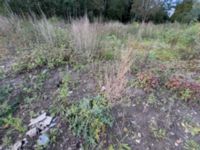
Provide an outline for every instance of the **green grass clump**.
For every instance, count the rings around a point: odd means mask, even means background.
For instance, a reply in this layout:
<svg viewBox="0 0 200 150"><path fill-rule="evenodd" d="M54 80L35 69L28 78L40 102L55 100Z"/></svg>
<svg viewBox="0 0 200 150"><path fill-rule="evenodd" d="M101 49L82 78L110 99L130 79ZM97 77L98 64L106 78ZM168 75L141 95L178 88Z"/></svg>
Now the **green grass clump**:
<svg viewBox="0 0 200 150"><path fill-rule="evenodd" d="M76 136L81 137L85 140L85 144L91 145L95 145L100 140L100 136L104 133L107 126L112 126L112 118L110 114L109 115L109 110L108 105L104 98L103 98L99 96L92 99L84 99L78 103L73 105L68 109L67 114L67 118L70 125L70 127Z"/></svg>

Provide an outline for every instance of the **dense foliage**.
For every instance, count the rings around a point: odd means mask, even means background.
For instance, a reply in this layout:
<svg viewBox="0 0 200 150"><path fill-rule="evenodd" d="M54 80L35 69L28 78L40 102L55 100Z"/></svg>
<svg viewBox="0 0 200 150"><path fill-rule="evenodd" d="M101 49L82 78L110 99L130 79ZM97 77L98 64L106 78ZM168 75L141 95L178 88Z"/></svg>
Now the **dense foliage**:
<svg viewBox="0 0 200 150"><path fill-rule="evenodd" d="M17 14L23 15L31 15L35 14L39 16L44 13L46 16L51 17L55 15L69 19L74 18L79 18L87 14L91 20L93 20L100 17L105 20L116 20L124 22L129 22L133 20L141 22L143 21L147 22L151 21L155 23L162 23L168 21L188 22L195 21L200 21L200 2L197 0L185 0L176 2L172 0L33 0L35 1L29 0L0 0L0 12L5 11L4 6L13 12ZM170 20L169 15L174 7L176 7L175 13L173 15Z"/></svg>
<svg viewBox="0 0 200 150"><path fill-rule="evenodd" d="M91 20L97 17L101 17L106 20L118 20L123 22L127 22L132 20L143 21L152 21L158 23L166 21L168 19L167 12L164 6L164 2L159 0L42 0L44 1L38 0L2 0L6 6L14 12L18 14L29 15L33 12L38 15L42 15L42 11L46 15L50 17L54 15L61 16L67 18L75 18L85 16L83 15L87 14Z"/></svg>
<svg viewBox="0 0 200 150"><path fill-rule="evenodd" d="M188 23L192 21L200 21L200 2L197 0L184 0L183 2L178 5L177 4L176 10L173 16L172 15L172 20L175 21L181 22Z"/></svg>

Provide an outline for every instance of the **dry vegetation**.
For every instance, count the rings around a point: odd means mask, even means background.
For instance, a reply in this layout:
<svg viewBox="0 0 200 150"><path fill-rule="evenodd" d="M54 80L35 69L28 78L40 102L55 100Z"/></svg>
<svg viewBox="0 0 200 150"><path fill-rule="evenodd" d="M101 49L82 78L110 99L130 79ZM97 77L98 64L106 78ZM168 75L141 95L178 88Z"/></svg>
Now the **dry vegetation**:
<svg viewBox="0 0 200 150"><path fill-rule="evenodd" d="M0 149L10 149L15 142L22 139L26 134L29 120L37 116L44 111L55 117L57 121L55 127L46 133L49 138L48 144L40 145L37 141L38 135L24 146L25 149L79 149L83 147L87 149L106 149L110 150L117 149L121 150L128 149L172 149L199 150L200 144L200 102L199 98L200 84L200 24L181 25L176 23L156 25L151 23L145 24L133 23L125 25L118 22L103 23L99 22L90 23L87 17L77 20L73 20L70 24L56 18L43 18L39 20L31 18L27 19L12 15L8 18L0 17L0 94Z"/></svg>

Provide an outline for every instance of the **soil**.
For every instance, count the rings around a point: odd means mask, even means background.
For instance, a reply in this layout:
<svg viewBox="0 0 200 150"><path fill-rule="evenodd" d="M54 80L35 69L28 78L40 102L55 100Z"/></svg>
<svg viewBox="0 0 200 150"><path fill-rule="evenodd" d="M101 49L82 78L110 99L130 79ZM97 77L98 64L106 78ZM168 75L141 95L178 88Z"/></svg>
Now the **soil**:
<svg viewBox="0 0 200 150"><path fill-rule="evenodd" d="M200 105L190 105L174 96L170 91L159 89L153 91L156 101L152 104L149 103L149 97L150 93L142 89L131 87L127 87L125 97L123 97L123 103L119 105L114 105L111 111L114 119L115 118L113 127L107 129L106 135L102 138L99 144L95 149L106 149L111 145L117 148L121 144L127 144L131 149L138 150L180 150L184 149L184 143L189 140L194 140L200 144L200 134L193 135L187 132L182 125L182 122L189 119L193 123L200 124ZM68 74L70 75L70 84L69 86L71 93L68 98L70 103L74 103L86 97L92 97L98 94L99 90L99 85L97 77L97 69L95 69L94 65L88 65L78 70L71 69L67 66L63 66L55 69L51 69L43 68L26 73L13 76L8 76L0 81L0 85L5 85L10 84L14 88L10 94L9 99L10 101L15 100L11 98L19 96L20 100L20 103L17 110L14 114L14 116L21 118L24 125L27 126L31 118L31 112L36 115L42 111L51 112L52 105L59 87L62 83L62 79L63 75ZM55 149L56 150L79 150L83 142L83 139L75 137L70 130L66 120L58 116L58 122L55 128L58 128L58 134L56 138L56 142L50 144L47 148L49 150ZM23 95L22 85L32 83L35 76L43 71L48 72L48 76L45 80L40 92L38 91L37 99L30 103L30 105L25 104L24 100L27 96L27 94ZM158 130L160 129L165 130L166 134L161 138L157 138L153 135L151 127L152 122ZM13 132L9 135L11 138L13 143L23 138L24 134L17 132ZM0 146L2 143L3 137L10 131L11 127L0 127ZM36 143L36 139L32 139L25 149L31 150L34 149L34 144ZM196 71L195 76L199 75Z"/></svg>

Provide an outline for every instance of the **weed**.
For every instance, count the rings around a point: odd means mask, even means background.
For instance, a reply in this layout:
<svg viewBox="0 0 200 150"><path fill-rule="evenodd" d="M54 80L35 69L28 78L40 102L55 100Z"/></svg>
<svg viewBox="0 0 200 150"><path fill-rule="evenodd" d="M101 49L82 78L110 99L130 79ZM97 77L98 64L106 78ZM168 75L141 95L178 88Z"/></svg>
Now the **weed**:
<svg viewBox="0 0 200 150"><path fill-rule="evenodd" d="M63 103L66 103L67 99L67 98L69 95L69 89L68 85L69 87L69 82L70 78L69 75L65 75L62 81L62 84L60 88L59 89L59 96L62 101L66 101Z"/></svg>
<svg viewBox="0 0 200 150"><path fill-rule="evenodd" d="M186 150L199 150L200 149L200 145L196 142L192 140L189 140L185 143L184 148Z"/></svg>
<svg viewBox="0 0 200 150"><path fill-rule="evenodd" d="M69 87L70 77L69 75L65 75L63 78L62 83L59 88L58 91L58 96L54 102L53 100L53 104L50 110L51 110L52 115L59 114L64 115L66 111L66 107L69 105L68 101L69 91Z"/></svg>
<svg viewBox="0 0 200 150"><path fill-rule="evenodd" d="M30 76L28 76L25 80L24 84L23 85L23 93L25 96L24 100L25 104L30 104L34 101L38 99L38 97L42 94L43 90L44 83L46 80L48 76L48 72L47 71L43 71L43 72L38 73L38 75L34 77Z"/></svg>
<svg viewBox="0 0 200 150"><path fill-rule="evenodd" d="M186 101L187 101L192 98L193 93L194 92L189 89L185 89L181 91L180 92L180 98Z"/></svg>
<svg viewBox="0 0 200 150"><path fill-rule="evenodd" d="M121 39L120 39L113 35L107 35L109 36L102 37L101 44L102 45L101 48L99 56L101 59L108 60L112 60L119 57L120 56L116 55L120 53L120 49L123 47L123 43L122 43Z"/></svg>
<svg viewBox="0 0 200 150"><path fill-rule="evenodd" d="M15 104L17 103L13 102L12 103L11 105L10 98L10 94L12 91L13 90L11 86L9 85L2 85L0 88L0 125L4 124L3 123L3 118L8 115L12 113L16 109L15 106L16 106Z"/></svg>
<svg viewBox="0 0 200 150"><path fill-rule="evenodd" d="M151 131L153 135L156 139L164 139L166 136L166 130L164 129L155 128L151 128Z"/></svg>
<svg viewBox="0 0 200 150"><path fill-rule="evenodd" d="M188 132L193 136L198 135L200 132L200 125L196 124L192 122L186 121L182 122L181 124L184 128L186 132Z"/></svg>
<svg viewBox="0 0 200 150"><path fill-rule="evenodd" d="M151 93L148 98L148 103L154 105L155 105L157 100L154 94L152 93Z"/></svg>
<svg viewBox="0 0 200 150"><path fill-rule="evenodd" d="M18 73L28 70L30 70L41 67L46 66L50 68L53 68L60 65L66 64L66 63L69 59L69 52L64 46L57 48L59 47L52 47L51 45L47 45L45 44L43 45L39 45L30 52L25 52L17 61L13 66L13 70L16 72L20 72Z"/></svg>
<svg viewBox="0 0 200 150"><path fill-rule="evenodd" d="M166 130L162 128L159 128L156 122L154 121L156 120L152 120L149 127L150 129L150 131L153 135L153 137L159 140L162 140L166 138Z"/></svg>
<svg viewBox="0 0 200 150"><path fill-rule="evenodd" d="M27 130L26 129L22 124L22 120L18 118L15 118L10 115L8 117L3 119L4 125L5 126L9 126L22 133L23 133Z"/></svg>
<svg viewBox="0 0 200 150"><path fill-rule="evenodd" d="M56 143L58 134L59 133L59 129L54 128L50 130L50 142L52 143Z"/></svg>
<svg viewBox="0 0 200 150"><path fill-rule="evenodd" d="M11 145L12 144L12 140L10 136L6 135L5 135L2 140L4 148L5 147L7 147Z"/></svg>
<svg viewBox="0 0 200 150"><path fill-rule="evenodd" d="M99 141L101 136L105 133L105 130L107 126L112 126L112 118L109 113L109 109L107 103L103 97L98 96L92 99L85 99L81 100L78 104L74 104L68 108L67 113L67 119L70 125L70 127L76 136L81 137L85 140L85 143L90 145L94 145Z"/></svg>
<svg viewBox="0 0 200 150"><path fill-rule="evenodd" d="M167 61L176 60L178 57L178 55L176 51L168 50L166 49L162 50L164 49L161 50L160 49L156 50L150 51L150 55L149 53L150 57L149 55L150 58L155 60L155 59L163 61Z"/></svg>
<svg viewBox="0 0 200 150"><path fill-rule="evenodd" d="M132 49L128 49L130 50L123 52L126 54L122 54L121 59L117 67L115 66L111 66L111 68L107 68L107 69L104 74L104 85L100 87L105 87L104 93L108 100L112 103L117 103L116 99L117 100L119 100L123 94L124 90L127 85L127 78L126 76L127 74L130 70L131 64L132 66L132 61L133 53Z"/></svg>
<svg viewBox="0 0 200 150"><path fill-rule="evenodd" d="M179 97L182 99L187 101L193 99L191 98L196 99L198 97L198 93L200 92L198 92L200 89L200 84L198 83L190 82L186 80L182 77L178 76L180 77L172 76L174 77L170 78L168 82L166 82L166 87L177 92Z"/></svg>
<svg viewBox="0 0 200 150"><path fill-rule="evenodd" d="M151 90L157 88L159 85L159 79L154 73L147 71L149 72L142 72L137 74L137 82L136 80L137 84L136 85L141 88L144 88L142 89L149 91L147 90Z"/></svg>

